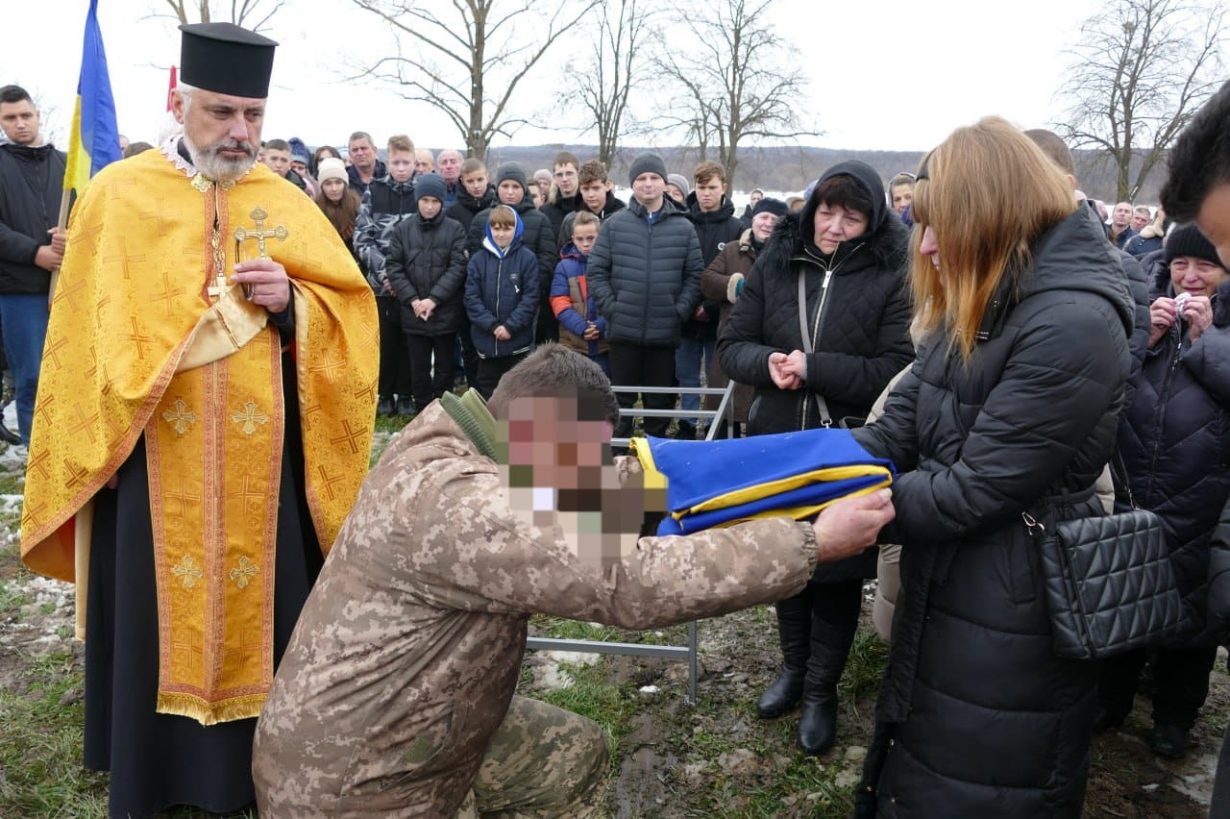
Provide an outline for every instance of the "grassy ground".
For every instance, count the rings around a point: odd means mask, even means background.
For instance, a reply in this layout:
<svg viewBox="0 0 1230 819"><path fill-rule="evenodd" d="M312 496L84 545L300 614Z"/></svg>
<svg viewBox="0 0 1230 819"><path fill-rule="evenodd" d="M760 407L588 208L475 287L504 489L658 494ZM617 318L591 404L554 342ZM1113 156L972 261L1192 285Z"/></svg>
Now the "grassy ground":
<svg viewBox="0 0 1230 819"><path fill-rule="evenodd" d="M607 729L612 753L600 816L622 817L846 817L871 734L875 694L888 650L870 633L860 632L842 681L839 746L821 758L806 757L794 748L795 714L768 723L755 718L753 703L779 663L772 610L763 606L699 625L702 672L697 705L687 704L687 665L655 660L528 652L519 690L593 718ZM0 818L67 817L86 819L106 816L107 778L82 769L82 651L71 639L72 595L70 587L31 576L20 564L16 543L21 483L19 472L0 455ZM1182 764L1162 763L1147 750L1148 704L1142 697L1124 730L1096 739L1085 816L1151 819L1205 816L1211 765L1230 715L1230 686L1222 656L1215 671L1211 695L1193 735L1194 751ZM684 627L638 633L541 616L530 627L539 636L681 644L687 639ZM382 451L401 423L381 421L374 450ZM185 810L168 814L178 819L205 815Z"/></svg>

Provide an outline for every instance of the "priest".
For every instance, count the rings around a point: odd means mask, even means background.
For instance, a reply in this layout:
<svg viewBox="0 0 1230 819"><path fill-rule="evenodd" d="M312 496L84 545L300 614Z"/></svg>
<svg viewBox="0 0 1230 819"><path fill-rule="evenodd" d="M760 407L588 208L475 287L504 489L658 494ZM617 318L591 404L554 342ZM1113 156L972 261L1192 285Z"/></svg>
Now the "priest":
<svg viewBox="0 0 1230 819"><path fill-rule="evenodd" d="M300 609L366 473L376 397L378 328L373 296L349 253L314 203L256 161L276 43L231 24L183 25L180 85L172 110L183 131L161 147L108 167L96 176L75 210L51 312L31 444L22 525L22 557L32 570L78 584L78 634L86 639L85 765L111 773L110 815L140 816L181 804L227 813L253 802L250 753L254 726Z"/></svg>

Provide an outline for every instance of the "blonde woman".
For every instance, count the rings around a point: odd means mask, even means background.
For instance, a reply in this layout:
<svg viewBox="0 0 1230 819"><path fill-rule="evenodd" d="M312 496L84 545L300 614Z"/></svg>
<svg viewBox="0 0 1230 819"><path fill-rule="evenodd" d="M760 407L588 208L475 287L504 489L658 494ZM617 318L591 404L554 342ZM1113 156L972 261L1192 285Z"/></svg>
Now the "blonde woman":
<svg viewBox="0 0 1230 819"><path fill-rule="evenodd" d="M871 453L892 459L902 474L893 489L897 523L881 533L881 541L902 544L902 583L886 680L877 711L877 736L865 768L856 815L892 817L1080 817L1084 793L1099 666L1056 658L1036 547L1021 514L1045 506L1062 519L1103 514L1092 488L1112 452L1130 359L1127 341L1135 309L1117 260L1107 251L1103 231L1086 208L1078 208L1065 179L1034 143L1002 119L990 118L956 131L924 160L915 189L912 282L923 338L916 362L889 397L882 419L854 434Z"/></svg>

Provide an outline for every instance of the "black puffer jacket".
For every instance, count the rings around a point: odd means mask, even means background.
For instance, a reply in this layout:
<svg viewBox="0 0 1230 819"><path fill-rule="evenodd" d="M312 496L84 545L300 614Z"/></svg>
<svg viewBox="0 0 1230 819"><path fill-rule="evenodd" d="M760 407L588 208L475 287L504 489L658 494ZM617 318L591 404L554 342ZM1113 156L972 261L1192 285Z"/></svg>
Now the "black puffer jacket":
<svg viewBox="0 0 1230 819"><path fill-rule="evenodd" d="M487 189L481 198L473 197L467 192L463 185L458 187L455 202L447 208L446 213L449 217L459 222L468 232L476 215L490 208L497 199L495 186L489 184Z"/></svg>
<svg viewBox="0 0 1230 819"><path fill-rule="evenodd" d="M656 222L650 225L645 207L635 197L627 208L612 215L604 223L589 258L587 280L599 311L608 321L610 342L651 346L678 346L682 325L691 315L700 300L699 280L703 267L698 238L685 211L665 197Z"/></svg>
<svg viewBox="0 0 1230 819"><path fill-rule="evenodd" d="M730 379L758 389L748 419L748 434L775 433L817 427L821 422L814 395L823 395L835 423L847 417L864 418L883 389L913 358L914 350L909 335L910 309L904 274L908 235L903 223L883 204L878 205L863 236L839 246L832 256L822 255L814 242L814 213L819 203L814 193L801 214L783 217L753 266L718 340L717 353L720 366ZM798 310L798 277L801 271L805 278L807 321L815 352L808 356L808 376L803 390L780 390L774 385L767 370L770 353L804 350ZM877 175L863 163L841 163L821 178L847 173L855 177L877 204L885 198Z"/></svg>
<svg viewBox="0 0 1230 819"><path fill-rule="evenodd" d="M853 434L870 452L893 460L901 474L893 489L896 520L880 537L902 544L901 580L890 658L877 713L877 732L858 797L858 816L1048 818L1081 816L1099 664L1056 659L1036 545L1020 515L1045 503L1062 519L1103 514L1091 489L1112 452L1130 360L1128 341L1135 311L1123 273L1100 229L1078 211L1033 243L1033 266L1007 278L993 299L971 359L964 363L938 333L924 340L915 363L889 397L883 418Z"/></svg>
<svg viewBox="0 0 1230 819"><path fill-rule="evenodd" d="M65 155L50 145L35 147L6 144L0 147L0 294L46 294L49 290L50 272L33 264L39 248L52 242L47 230L56 226L65 170Z"/></svg>
<svg viewBox="0 0 1230 819"><path fill-rule="evenodd" d="M403 331L417 335L441 335L459 330L463 311L464 287L466 275L465 231L457 221L445 216L442 209L432 220L426 220L417 214L407 218L397 225L392 234L386 268L387 275L401 305ZM413 300L430 298L436 302L436 307L428 320L424 321L416 316L411 307Z"/></svg>
<svg viewBox="0 0 1230 819"><path fill-rule="evenodd" d="M1220 519L1213 535L1210 552L1208 611L1209 628L1213 638L1221 644L1230 643L1230 502L1222 510Z"/></svg>
<svg viewBox="0 0 1230 819"><path fill-rule="evenodd" d="M1126 476L1119 474L1117 505L1120 510L1130 509L1130 501L1159 515L1163 523L1191 625L1183 635L1170 641L1172 645L1187 646L1208 641L1204 633L1209 562L1209 540L1230 490L1230 285L1224 285L1214 298L1214 324L1193 344L1186 339L1187 325L1174 327L1148 351L1143 367L1133 380L1135 392L1119 431L1119 447ZM1152 295L1174 297L1169 270L1165 265L1155 280ZM1131 499L1121 484L1125 476L1131 489Z"/></svg>

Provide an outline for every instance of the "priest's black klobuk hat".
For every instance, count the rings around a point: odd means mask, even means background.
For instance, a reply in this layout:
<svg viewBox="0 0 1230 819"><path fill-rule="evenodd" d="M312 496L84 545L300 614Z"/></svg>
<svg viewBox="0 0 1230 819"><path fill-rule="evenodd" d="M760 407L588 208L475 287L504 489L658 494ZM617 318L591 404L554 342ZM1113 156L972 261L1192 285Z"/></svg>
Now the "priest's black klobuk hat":
<svg viewBox="0 0 1230 819"><path fill-rule="evenodd" d="M201 89L233 96L262 99L267 98L275 47L279 44L266 37L229 23L181 24L182 40L181 45L180 78L183 83Z"/></svg>

